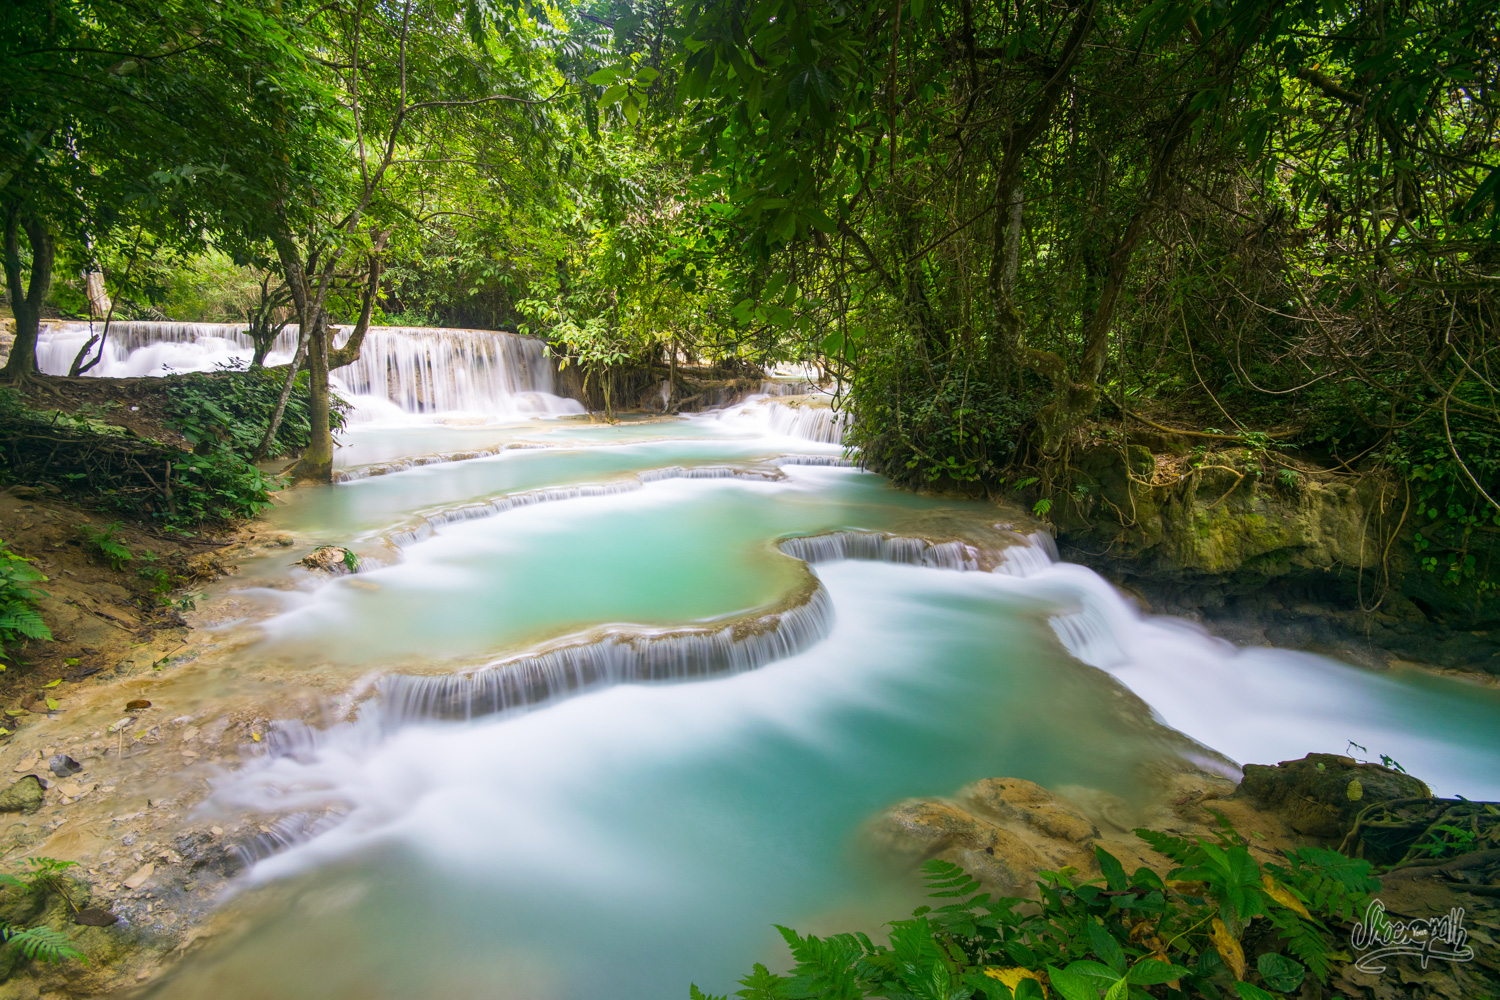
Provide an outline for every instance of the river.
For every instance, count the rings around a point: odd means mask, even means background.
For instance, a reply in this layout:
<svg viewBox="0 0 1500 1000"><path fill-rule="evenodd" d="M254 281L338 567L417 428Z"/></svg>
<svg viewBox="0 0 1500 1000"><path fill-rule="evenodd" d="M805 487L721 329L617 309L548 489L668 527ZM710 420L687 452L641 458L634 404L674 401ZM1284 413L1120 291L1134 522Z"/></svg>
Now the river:
<svg viewBox="0 0 1500 1000"><path fill-rule="evenodd" d="M1058 561L1021 514L989 503L910 494L856 467L837 442L840 418L819 395L761 395L719 412L596 423L554 392L554 372L534 342L501 334L390 329L373 332L360 367L339 382L357 408L337 454L338 483L289 491L265 519L304 552L319 544L347 545L362 557L362 572L333 579L289 566L287 553L254 557L210 593L227 611L201 624L235 644L243 675L333 691L317 725L287 721L239 767L216 770L200 817L262 816L269 830L224 905L243 909L244 929L194 953L151 992L157 998L489 997L569 1000L685 997L689 981L721 993L754 961L783 962L773 923L821 930L876 926L910 904L911 876L886 870L861 847L860 828L873 813L905 797L949 794L968 781L1001 774L1140 801L1156 762L1184 757L1212 770L1345 749L1349 740L1396 759L1442 794L1500 798L1500 693L1416 670L1375 673L1304 652L1236 648L1183 621L1147 617L1092 571ZM99 375L205 369L246 352L233 328L126 328ZM40 355L50 371L83 342L76 327L45 334ZM769 393L806 391L787 379Z"/></svg>

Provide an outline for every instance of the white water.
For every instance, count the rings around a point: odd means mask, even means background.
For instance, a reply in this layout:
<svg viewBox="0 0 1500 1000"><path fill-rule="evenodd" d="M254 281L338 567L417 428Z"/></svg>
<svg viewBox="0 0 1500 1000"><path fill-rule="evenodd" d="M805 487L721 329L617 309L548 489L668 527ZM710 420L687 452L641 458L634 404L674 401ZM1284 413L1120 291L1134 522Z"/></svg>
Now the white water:
<svg viewBox="0 0 1500 1000"><path fill-rule="evenodd" d="M584 413L581 404L555 395L555 366L541 340L502 332L452 329L375 326L368 330L357 362L330 373L335 390L353 403L355 421L403 421L417 414L511 419ZM220 366L247 364L254 350L243 324L111 322L100 363L86 374L101 377L142 377L194 371L211 371ZM49 325L38 338L38 362L43 373L65 375L79 350L103 324L68 322ZM283 331L266 360L270 366L289 362L297 345L295 328ZM335 346L351 332L348 326L336 328Z"/></svg>

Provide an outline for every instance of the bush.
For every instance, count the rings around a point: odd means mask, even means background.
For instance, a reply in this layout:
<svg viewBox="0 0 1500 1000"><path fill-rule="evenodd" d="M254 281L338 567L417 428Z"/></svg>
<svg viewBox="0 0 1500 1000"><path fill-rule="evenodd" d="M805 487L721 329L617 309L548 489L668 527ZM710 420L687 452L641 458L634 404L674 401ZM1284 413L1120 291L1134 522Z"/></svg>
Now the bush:
<svg viewBox="0 0 1500 1000"><path fill-rule="evenodd" d="M203 454L216 445L224 445L244 459L251 457L261 440L285 381L284 373L275 369L226 366L215 372L181 376L168 389L168 417L195 446L195 450ZM308 371L299 371L269 456L279 457L302 451L310 441ZM336 395L331 395L331 424L335 434L345 426L350 404Z"/></svg>
<svg viewBox="0 0 1500 1000"><path fill-rule="evenodd" d="M854 419L846 441L860 448L866 466L908 487L974 483L992 490L1002 482L1002 471L1013 457L1023 426L1035 415L1036 397L976 365L959 362L925 362L912 351L868 356L855 376L850 392Z"/></svg>
<svg viewBox="0 0 1500 1000"><path fill-rule="evenodd" d="M876 944L865 934L840 934L822 938L779 927L796 963L791 972L780 976L757 964L735 995L743 1000L855 1000L868 997L1013 998L1080 1000L1228 995L1247 1000L1272 1000L1274 994L1298 993L1307 978L1326 983L1335 953L1331 925L1352 920L1379 886L1368 863L1317 847L1285 852L1286 865L1259 865L1244 842L1226 823L1216 838L1192 840L1140 829L1136 834L1179 865L1164 879L1145 867L1128 876L1116 857L1095 847L1103 878L1079 880L1075 869L1041 873L1040 900L993 899L956 865L934 860L923 866L932 896L955 902L916 909L911 919L893 921L887 944ZM692 1000L725 1000L710 997L693 985Z"/></svg>

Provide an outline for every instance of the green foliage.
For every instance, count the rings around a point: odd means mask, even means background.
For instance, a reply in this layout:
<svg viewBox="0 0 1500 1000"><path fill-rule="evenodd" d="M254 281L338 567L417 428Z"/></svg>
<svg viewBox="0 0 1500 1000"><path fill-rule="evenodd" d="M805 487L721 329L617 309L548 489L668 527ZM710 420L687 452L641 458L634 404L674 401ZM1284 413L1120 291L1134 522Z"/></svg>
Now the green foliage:
<svg viewBox="0 0 1500 1000"><path fill-rule="evenodd" d="M57 964L67 960L76 960L87 964L87 959L73 944L72 940L64 934L46 926L40 926L22 929L0 922L0 939L10 946L19 949L28 960L40 960L49 964Z"/></svg>
<svg viewBox="0 0 1500 1000"><path fill-rule="evenodd" d="M125 563L133 560L135 556L128 546L116 539L115 535L121 525L117 521L100 530L88 525L79 525L78 529L83 538L85 550L104 561L116 572L123 570Z"/></svg>
<svg viewBox="0 0 1500 1000"><path fill-rule="evenodd" d="M266 368L247 368L223 365L214 373L179 376L168 389L168 417L200 453L222 448L245 459L251 456L260 441L285 381L285 372ZM305 450L310 440L310 419L307 370L298 373L274 442L271 458ZM330 409L330 426L335 433L344 428L350 404L333 394Z"/></svg>
<svg viewBox="0 0 1500 1000"><path fill-rule="evenodd" d="M69 959L87 962L67 936L47 926L22 928L0 921L0 941L21 951L25 958L53 964ZM78 863L41 856L26 858L26 869L18 875L0 873L0 887L13 887L29 894L43 894L62 890L62 875L68 868L75 867Z"/></svg>
<svg viewBox="0 0 1500 1000"><path fill-rule="evenodd" d="M937 859L923 866L931 896L942 904L919 907L910 919L893 921L886 944L862 934L839 934L823 938L778 927L795 963L788 974L775 974L758 964L733 995L744 1000L811 1000L892 997L943 999L1042 997L1042 983L1065 1000L1225 995L1231 989L1247 1000L1298 992L1307 976L1325 983L1334 951L1333 923L1349 919L1351 906L1378 887L1367 862L1310 847L1286 853L1287 865L1259 866L1243 840L1225 822L1215 839L1188 839L1142 829L1137 835L1180 865L1163 879L1146 867L1128 875L1116 857L1096 847L1103 878L1079 881L1073 869L1042 873L1039 903L990 896L960 867ZM692 1000L719 1000L692 986Z"/></svg>
<svg viewBox="0 0 1500 1000"><path fill-rule="evenodd" d="M52 637L37 608L37 599L47 593L34 585L46 581L47 577L32 566L33 560L15 553L4 540L0 540L0 659L4 658L4 648L16 642L31 639L50 641ZM0 662L0 670L4 670L4 664Z"/></svg>
<svg viewBox="0 0 1500 1000"><path fill-rule="evenodd" d="M1034 412L1035 399L976 365L938 363L924 364L912 350L884 350L866 355L851 386L849 397L855 415L847 441L860 448L866 466L908 486L927 486L950 483L997 487L1018 443L1019 430Z"/></svg>

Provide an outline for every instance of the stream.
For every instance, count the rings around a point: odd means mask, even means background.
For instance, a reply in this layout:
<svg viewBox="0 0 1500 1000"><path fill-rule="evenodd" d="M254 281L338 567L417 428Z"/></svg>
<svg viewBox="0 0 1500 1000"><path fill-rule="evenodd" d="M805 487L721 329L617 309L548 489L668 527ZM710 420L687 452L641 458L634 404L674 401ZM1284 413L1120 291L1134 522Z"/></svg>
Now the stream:
<svg viewBox="0 0 1500 1000"><path fill-rule="evenodd" d="M1021 515L990 503L910 494L851 464L838 442L841 418L815 390L786 378L734 407L681 417L639 416L604 425L555 393L555 373L538 342L498 333L377 328L337 388L357 405L337 453L337 483L288 491L265 521L296 538L296 549L252 558L210 592L236 610L204 625L237 643L246 676L318 679L345 696L319 726L287 721L244 767L216 773L202 816L264 816L269 830L227 904L245 906L247 929L195 952L150 992L160 998L488 997L568 1000L685 998L689 982L722 993L755 962L785 963L774 923L810 930L872 929L914 904L911 874L887 871L861 847L860 828L877 811L906 797L950 794L967 782L1000 774L1141 801L1155 762L1183 757L1215 770L1345 749L1348 740L1396 759L1442 794L1500 799L1500 691L1416 670L1375 673L1304 652L1232 646L1181 620L1148 617L1091 570L1056 561L1046 537L1026 534ZM204 370L249 353L239 328L204 324L121 324L96 375ZM329 578L287 564L318 544L346 545L362 557L361 573ZM64 370L88 333L65 323L41 338L43 370Z"/></svg>

